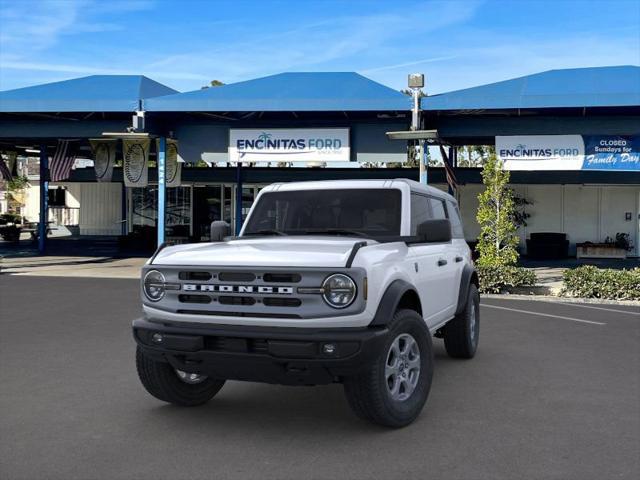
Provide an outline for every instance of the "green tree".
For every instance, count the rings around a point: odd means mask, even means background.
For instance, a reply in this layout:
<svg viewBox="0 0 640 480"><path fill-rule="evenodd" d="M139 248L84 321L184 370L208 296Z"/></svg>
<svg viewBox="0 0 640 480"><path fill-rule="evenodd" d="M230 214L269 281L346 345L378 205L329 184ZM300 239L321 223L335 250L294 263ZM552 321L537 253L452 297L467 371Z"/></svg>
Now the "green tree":
<svg viewBox="0 0 640 480"><path fill-rule="evenodd" d="M485 190L478 196L479 204L477 215L477 220L481 228L477 249L480 256L477 264L482 267L501 266L511 266L516 264L519 255L517 251L518 239L516 233L518 228L514 220L516 211L513 192L508 186L510 175L509 171L504 170L501 162L494 154L490 154L484 163L482 174Z"/></svg>
<svg viewBox="0 0 640 480"><path fill-rule="evenodd" d="M217 87L225 85L223 82L216 79L215 79L211 81L209 85L204 85L206 86L201 87L201 89L206 89L212 87Z"/></svg>

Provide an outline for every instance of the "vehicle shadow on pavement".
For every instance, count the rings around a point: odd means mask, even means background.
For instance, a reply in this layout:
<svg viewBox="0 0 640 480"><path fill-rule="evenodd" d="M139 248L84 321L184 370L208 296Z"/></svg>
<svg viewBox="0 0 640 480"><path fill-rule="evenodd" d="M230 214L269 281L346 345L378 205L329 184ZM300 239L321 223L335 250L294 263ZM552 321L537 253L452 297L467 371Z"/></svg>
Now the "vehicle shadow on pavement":
<svg viewBox="0 0 640 480"><path fill-rule="evenodd" d="M372 424L355 416L349 406L344 394L342 385L338 384L311 387L305 386L295 387L228 381L218 395L207 404L200 407L186 408L160 403L150 398L144 402L148 408L142 409L142 423L161 425L168 428L186 432L208 425L206 434L217 437L241 430L257 428L262 436L308 434L311 428L315 433L330 436L337 433L354 437L376 433L384 434L395 430ZM456 375L455 370L463 371L466 362L449 358L441 346L435 345L435 382L439 376ZM414 424L405 428L412 428L421 423L429 421L429 399L423 411ZM432 386L431 395L435 392Z"/></svg>

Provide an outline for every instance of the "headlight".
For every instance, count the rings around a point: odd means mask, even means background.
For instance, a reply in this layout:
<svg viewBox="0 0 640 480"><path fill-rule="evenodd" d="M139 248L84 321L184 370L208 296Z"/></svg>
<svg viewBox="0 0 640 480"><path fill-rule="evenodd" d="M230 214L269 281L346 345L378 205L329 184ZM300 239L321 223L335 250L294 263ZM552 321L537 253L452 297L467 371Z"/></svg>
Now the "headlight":
<svg viewBox="0 0 640 480"><path fill-rule="evenodd" d="M349 276L342 274L333 274L325 279L322 285L324 299L332 308L344 308L350 305L356 297L357 288L354 282Z"/></svg>
<svg viewBox="0 0 640 480"><path fill-rule="evenodd" d="M156 302L160 300L164 297L165 293L165 279L164 275L160 272L156 270L151 270L144 276L143 289L146 297L151 301Z"/></svg>

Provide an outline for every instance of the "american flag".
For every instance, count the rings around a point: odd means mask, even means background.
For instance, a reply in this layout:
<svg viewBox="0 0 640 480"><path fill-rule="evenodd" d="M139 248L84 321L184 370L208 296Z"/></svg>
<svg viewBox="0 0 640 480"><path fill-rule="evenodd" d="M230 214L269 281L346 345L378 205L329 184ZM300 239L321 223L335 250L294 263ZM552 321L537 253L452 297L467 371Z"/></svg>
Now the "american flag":
<svg viewBox="0 0 640 480"><path fill-rule="evenodd" d="M449 159L443 147L444 146L440 146L440 151L442 156L445 169L446 179L449 186L452 190L456 190L458 186L457 180L456 176Z"/></svg>
<svg viewBox="0 0 640 480"><path fill-rule="evenodd" d="M69 178L71 170L76 158L77 152L77 140L58 140L56 151L50 161L49 169L50 173L50 181L54 182L58 182Z"/></svg>
<svg viewBox="0 0 640 480"><path fill-rule="evenodd" d="M7 165L4 159L0 156L0 175L3 179L7 181L11 181L13 178L11 171Z"/></svg>

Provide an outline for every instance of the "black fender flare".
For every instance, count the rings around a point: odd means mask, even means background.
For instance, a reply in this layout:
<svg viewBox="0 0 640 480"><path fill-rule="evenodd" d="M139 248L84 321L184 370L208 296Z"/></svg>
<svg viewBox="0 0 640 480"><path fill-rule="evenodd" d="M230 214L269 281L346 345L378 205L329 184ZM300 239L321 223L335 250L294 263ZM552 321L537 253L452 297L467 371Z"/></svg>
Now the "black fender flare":
<svg viewBox="0 0 640 480"><path fill-rule="evenodd" d="M409 283L400 279L396 279L387 288L385 292L382 296L375 315L369 326L385 326L391 321L404 294L408 291L412 291L417 295L415 288Z"/></svg>
<svg viewBox="0 0 640 480"><path fill-rule="evenodd" d="M472 282L477 285L478 279L477 273L471 264L465 264L462 273L460 282L459 293L456 311L456 315L460 314L464 309L467 303L469 288Z"/></svg>

